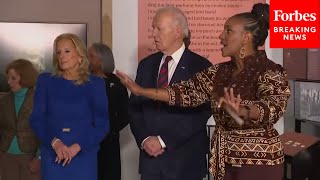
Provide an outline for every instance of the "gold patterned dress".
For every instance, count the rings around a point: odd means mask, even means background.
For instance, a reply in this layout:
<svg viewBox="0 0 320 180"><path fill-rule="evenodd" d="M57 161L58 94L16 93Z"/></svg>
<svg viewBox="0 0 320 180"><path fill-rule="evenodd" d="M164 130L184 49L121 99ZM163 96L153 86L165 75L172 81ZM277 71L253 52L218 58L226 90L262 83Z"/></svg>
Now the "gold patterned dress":
<svg viewBox="0 0 320 180"><path fill-rule="evenodd" d="M284 162L283 148L277 131L273 126L283 115L286 109L288 99L290 95L290 88L288 83L286 71L280 65L276 64L267 58L264 50L244 59L244 69L233 78L233 73L237 68L235 62L231 61L212 66L204 71L197 73L191 80L178 82L167 88L170 97L169 104L183 106L197 106L210 100L213 116L216 122L216 127L212 138L212 142L210 164L209 170L215 180L222 180L225 175L225 164L236 165L276 165ZM240 126L226 113L221 109L217 107L218 103L213 94L218 95L219 98L224 95L224 87L233 88L235 95L240 94L242 100L241 105L255 105L259 110L260 115L259 119L246 119L244 125Z"/></svg>

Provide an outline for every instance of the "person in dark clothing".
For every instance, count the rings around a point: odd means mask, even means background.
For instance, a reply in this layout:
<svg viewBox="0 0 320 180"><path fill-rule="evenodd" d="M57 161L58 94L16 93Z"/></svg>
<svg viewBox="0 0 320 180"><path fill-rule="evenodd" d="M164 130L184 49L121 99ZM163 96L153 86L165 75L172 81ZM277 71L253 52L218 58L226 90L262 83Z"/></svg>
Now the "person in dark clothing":
<svg viewBox="0 0 320 180"><path fill-rule="evenodd" d="M100 145L100 149L98 153L98 180L121 180L121 163L120 154L119 133L128 123L128 93L126 87L120 82L119 78L112 73L114 69L114 61L113 54L111 50L107 45L100 43L94 43L88 50L88 56L90 63L90 69L92 73L98 76L103 77L106 83L106 90L108 98L109 110L111 132L104 138Z"/></svg>

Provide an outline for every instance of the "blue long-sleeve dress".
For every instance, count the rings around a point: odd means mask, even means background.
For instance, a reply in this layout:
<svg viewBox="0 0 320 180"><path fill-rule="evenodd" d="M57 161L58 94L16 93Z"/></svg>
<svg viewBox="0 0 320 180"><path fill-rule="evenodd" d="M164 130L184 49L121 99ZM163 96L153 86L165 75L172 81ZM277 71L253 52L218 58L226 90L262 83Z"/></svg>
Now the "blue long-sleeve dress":
<svg viewBox="0 0 320 180"><path fill-rule="evenodd" d="M77 86L73 81L65 79L61 77L53 76L48 73L44 73L39 76L35 93L33 110L30 121L32 128L41 142L41 168L42 180L62 180L66 179L87 180L93 180L97 179L97 153L100 141L105 137L109 130L109 123L107 98L105 90L105 82L101 78L90 75L88 82ZM55 163L56 154L52 148L51 143L54 137L59 138L62 142L68 146L77 143L81 146L81 150L72 160L70 164L63 166L60 164Z"/></svg>

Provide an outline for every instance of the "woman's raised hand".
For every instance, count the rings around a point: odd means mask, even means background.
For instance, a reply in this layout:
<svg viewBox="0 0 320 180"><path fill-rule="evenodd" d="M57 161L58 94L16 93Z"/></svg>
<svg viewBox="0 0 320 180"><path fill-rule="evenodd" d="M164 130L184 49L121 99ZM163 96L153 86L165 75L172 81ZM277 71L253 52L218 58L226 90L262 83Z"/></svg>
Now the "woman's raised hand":
<svg viewBox="0 0 320 180"><path fill-rule="evenodd" d="M139 96L141 91L143 88L136 83L126 74L118 70L116 70L116 76L121 80L122 84L124 84L131 92L132 93L138 96Z"/></svg>
<svg viewBox="0 0 320 180"><path fill-rule="evenodd" d="M238 115L239 115L239 109L241 100L240 95L239 93L236 97L234 94L233 88L230 88L229 90L226 88L224 88L224 97L221 97L219 100L219 106L220 106L224 103L230 107L231 107L234 112Z"/></svg>
<svg viewBox="0 0 320 180"><path fill-rule="evenodd" d="M234 95L233 88L229 88L231 89L229 90L226 88L224 88L224 97L221 97L218 102L218 107L223 107L228 113L240 126L243 125L244 121L239 117L240 113L240 104L241 100L240 95L239 93L236 97Z"/></svg>

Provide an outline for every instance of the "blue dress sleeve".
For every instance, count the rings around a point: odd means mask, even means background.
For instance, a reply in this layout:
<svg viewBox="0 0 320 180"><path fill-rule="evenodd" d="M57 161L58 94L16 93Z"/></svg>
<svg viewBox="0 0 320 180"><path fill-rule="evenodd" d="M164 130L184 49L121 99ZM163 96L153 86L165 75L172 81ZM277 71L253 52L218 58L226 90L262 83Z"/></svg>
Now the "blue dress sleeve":
<svg viewBox="0 0 320 180"><path fill-rule="evenodd" d="M53 135L48 135L46 131L46 127L47 125L46 121L47 117L47 88L46 84L48 80L50 75L46 73L39 75L37 82L34 96L33 109L30 118L30 123L33 130L36 135L40 140L43 145L51 147L51 142L54 137Z"/></svg>
<svg viewBox="0 0 320 180"><path fill-rule="evenodd" d="M109 126L108 103L105 87L105 83L103 79L95 77L91 79L93 87L92 88L92 92L88 92L91 94L91 108L90 106L93 116L93 121L92 119L93 126L92 126L86 131L82 132L82 134L78 137L76 141L80 146L82 151L98 146L99 144L103 139L109 132L110 128Z"/></svg>

